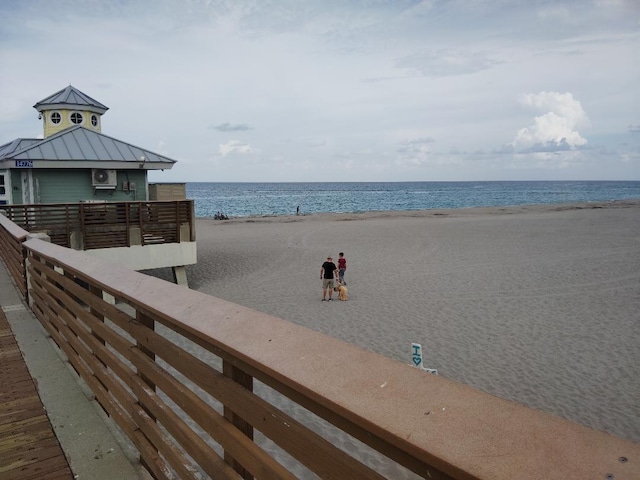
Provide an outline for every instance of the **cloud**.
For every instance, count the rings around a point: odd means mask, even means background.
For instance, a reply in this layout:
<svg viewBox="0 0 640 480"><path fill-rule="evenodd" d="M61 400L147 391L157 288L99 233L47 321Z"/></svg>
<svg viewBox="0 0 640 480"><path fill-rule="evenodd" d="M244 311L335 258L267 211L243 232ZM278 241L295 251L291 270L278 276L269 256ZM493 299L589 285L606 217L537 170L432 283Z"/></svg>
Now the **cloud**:
<svg viewBox="0 0 640 480"><path fill-rule="evenodd" d="M405 145L421 145L433 143L436 141L433 138L429 137L421 137L423 138L419 138L408 140L402 143Z"/></svg>
<svg viewBox="0 0 640 480"><path fill-rule="evenodd" d="M400 157L401 163L406 164L419 164L425 161L430 151L428 145L434 141L430 138L417 138L415 139L409 140L402 142L396 151Z"/></svg>
<svg viewBox="0 0 640 480"><path fill-rule="evenodd" d="M395 62L396 67L408 70L427 77L437 77L461 75L465 75L488 69L502 62L494 59L484 52L473 52L451 49L444 50L430 50L397 59Z"/></svg>
<svg viewBox="0 0 640 480"><path fill-rule="evenodd" d="M233 125L228 122L216 126L208 127L222 132L246 131L251 130L250 126L246 124L241 124Z"/></svg>
<svg viewBox="0 0 640 480"><path fill-rule="evenodd" d="M584 146L587 142L577 130L577 126L589 126L589 120L579 101L575 100L571 93L543 92L536 94L524 94L520 96L519 101L522 105L545 113L534 118L532 125L518 130L514 139L511 144L517 152L541 152L564 151Z"/></svg>
<svg viewBox="0 0 640 480"><path fill-rule="evenodd" d="M308 142L308 146L312 148L318 148L327 146L327 142L328 143L326 139L313 139Z"/></svg>
<svg viewBox="0 0 640 480"><path fill-rule="evenodd" d="M395 165L403 167L417 167L434 162L433 152L430 145L436 141L430 137L420 137L400 142L400 146L396 150L396 154Z"/></svg>
<svg viewBox="0 0 640 480"><path fill-rule="evenodd" d="M0 143L43 134L33 103L70 84L110 107L101 124L103 133L166 155L180 162L173 168L154 177L168 181L305 181L470 180L474 179L639 178L640 121L634 108L639 102L640 63L634 61L640 48L637 0L592 0L577 8L575 0L532 2L361 0L355 2L222 0L56 1L0 1L3 22L0 70L13 73L0 79ZM74 31L74 36L58 35L63 30ZM93 38L85 45L76 38Z"/></svg>
<svg viewBox="0 0 640 480"><path fill-rule="evenodd" d="M248 154L253 153L252 147L248 144L244 144L237 140L231 140L225 144L219 144L219 154L224 157L228 155L235 154Z"/></svg>

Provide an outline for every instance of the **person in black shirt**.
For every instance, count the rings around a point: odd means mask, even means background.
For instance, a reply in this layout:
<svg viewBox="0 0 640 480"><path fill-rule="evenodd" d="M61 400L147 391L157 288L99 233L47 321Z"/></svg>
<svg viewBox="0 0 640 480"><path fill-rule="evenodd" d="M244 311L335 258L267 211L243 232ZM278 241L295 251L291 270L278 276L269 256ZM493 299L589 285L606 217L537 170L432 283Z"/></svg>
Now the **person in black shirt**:
<svg viewBox="0 0 640 480"><path fill-rule="evenodd" d="M332 297L334 285L334 274L337 270L337 266L333 262L332 257L327 257L327 260L323 263L321 268L320 277L323 283L322 285L323 289L323 296L322 301L326 300L327 292L329 296L328 301L332 301Z"/></svg>

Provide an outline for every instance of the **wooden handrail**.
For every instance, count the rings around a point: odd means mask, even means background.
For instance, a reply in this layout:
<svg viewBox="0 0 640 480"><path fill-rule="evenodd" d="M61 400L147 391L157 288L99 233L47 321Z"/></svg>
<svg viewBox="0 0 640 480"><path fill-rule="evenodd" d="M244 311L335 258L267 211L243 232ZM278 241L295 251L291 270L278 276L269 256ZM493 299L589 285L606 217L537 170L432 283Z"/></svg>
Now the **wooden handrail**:
<svg viewBox="0 0 640 480"><path fill-rule="evenodd" d="M296 478L311 471L322 478L413 478L410 470L422 478L447 479L640 479L640 445L478 391L272 316L107 263L86 254L36 240L26 240L33 311L95 393L98 400L137 447L144 463L159 478L169 478L164 472L173 471L183 478L192 478L195 469L217 478ZM254 430L269 438L276 446L252 437ZM345 451L334 446L336 439L351 446ZM116 299L116 305L104 301L99 291Z"/></svg>
<svg viewBox="0 0 640 480"><path fill-rule="evenodd" d="M4 215L0 213L0 256L4 262L17 287L25 299L28 294L27 288L25 266L24 261L26 254L23 248L23 242L27 239L29 232L28 232L9 220Z"/></svg>

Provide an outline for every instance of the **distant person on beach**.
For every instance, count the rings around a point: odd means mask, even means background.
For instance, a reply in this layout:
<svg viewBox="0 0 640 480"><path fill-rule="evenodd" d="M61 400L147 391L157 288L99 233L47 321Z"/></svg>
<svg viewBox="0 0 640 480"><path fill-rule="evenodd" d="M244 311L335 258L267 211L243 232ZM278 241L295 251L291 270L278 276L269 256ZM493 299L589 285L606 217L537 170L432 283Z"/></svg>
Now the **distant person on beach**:
<svg viewBox="0 0 640 480"><path fill-rule="evenodd" d="M346 259L343 252L340 252L339 255L338 263L339 279L339 283L344 284L346 287L346 283L344 280L344 275L347 267L346 260Z"/></svg>
<svg viewBox="0 0 640 480"><path fill-rule="evenodd" d="M300 206L297 206L296 213L296 215L299 215L300 213Z"/></svg>
<svg viewBox="0 0 640 480"><path fill-rule="evenodd" d="M327 257L327 260L323 263L321 268L320 277L323 283L322 285L323 289L323 296L322 301L326 301L327 292L329 296L328 301L332 301L332 297L334 285L334 274L338 267L333 263L332 257Z"/></svg>

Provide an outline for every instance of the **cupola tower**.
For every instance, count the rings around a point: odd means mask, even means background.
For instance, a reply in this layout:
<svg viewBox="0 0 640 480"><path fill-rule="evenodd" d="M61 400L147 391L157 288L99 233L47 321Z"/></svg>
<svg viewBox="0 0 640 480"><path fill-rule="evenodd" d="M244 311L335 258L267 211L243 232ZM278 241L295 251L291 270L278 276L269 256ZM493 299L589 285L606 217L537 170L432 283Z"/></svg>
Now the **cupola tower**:
<svg viewBox="0 0 640 480"><path fill-rule="evenodd" d="M40 113L39 117L43 122L44 139L70 127L78 125L91 130L101 133L101 117L108 109L108 108L70 85L69 86L40 101L33 106Z"/></svg>

